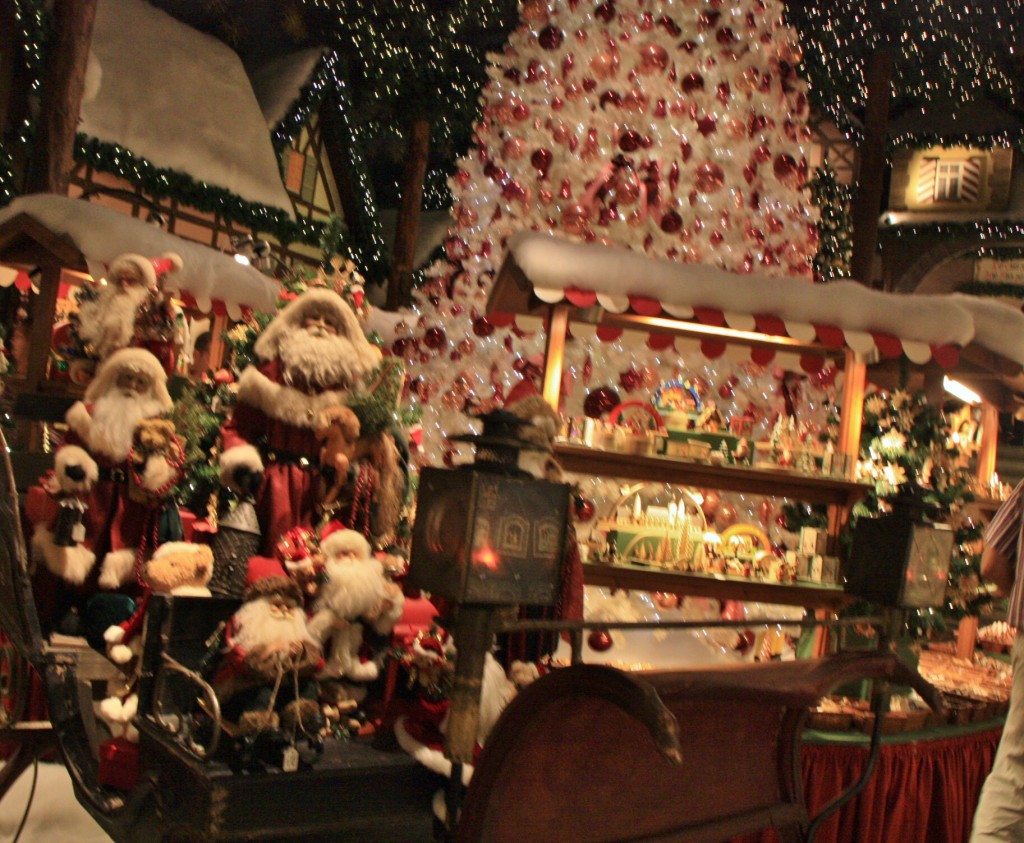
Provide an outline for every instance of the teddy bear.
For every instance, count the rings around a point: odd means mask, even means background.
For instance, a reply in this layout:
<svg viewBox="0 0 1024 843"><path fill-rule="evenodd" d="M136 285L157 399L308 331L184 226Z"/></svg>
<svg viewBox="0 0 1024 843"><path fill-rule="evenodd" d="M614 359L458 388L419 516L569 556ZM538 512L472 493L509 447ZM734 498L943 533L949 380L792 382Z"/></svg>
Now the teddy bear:
<svg viewBox="0 0 1024 843"><path fill-rule="evenodd" d="M342 528L333 531L321 539L325 579L321 586L308 627L313 638L322 643L331 642L325 665L319 676L336 680L343 678L357 682L373 681L379 674L378 666L373 660L361 661L359 652L363 641L364 625L368 626L378 635L387 635L401 616L404 600L400 588L389 580L380 561L373 556L368 540L359 532Z"/></svg>
<svg viewBox="0 0 1024 843"><path fill-rule="evenodd" d="M211 597L208 585L213 573L214 562L211 548L206 545L187 542L168 542L158 547L142 569L142 577L149 590L140 602L131 618L121 624L109 626L104 634L108 657L117 664L125 665L138 655L142 622L148 605L149 593L182 596Z"/></svg>
<svg viewBox="0 0 1024 843"><path fill-rule="evenodd" d="M152 503L163 498L180 478L184 460L182 445L172 421L160 418L143 419L135 429L130 456L132 463L135 482L129 485L129 494L136 501L142 503Z"/></svg>

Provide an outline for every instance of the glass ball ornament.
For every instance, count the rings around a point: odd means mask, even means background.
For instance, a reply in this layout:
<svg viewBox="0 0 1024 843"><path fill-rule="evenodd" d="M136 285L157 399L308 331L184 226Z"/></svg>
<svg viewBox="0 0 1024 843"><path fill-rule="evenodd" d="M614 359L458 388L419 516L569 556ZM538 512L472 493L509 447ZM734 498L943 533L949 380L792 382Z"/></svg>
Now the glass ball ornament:
<svg viewBox="0 0 1024 843"><path fill-rule="evenodd" d="M564 41L564 34L562 30L556 26L552 25L548 25L538 34L538 42L543 49L552 50L558 49Z"/></svg>
<svg viewBox="0 0 1024 843"><path fill-rule="evenodd" d="M579 204L573 204L565 208L562 213L561 220L561 226L563 230L572 235L581 236L586 232L588 221L588 213L586 208Z"/></svg>
<svg viewBox="0 0 1024 843"><path fill-rule="evenodd" d="M545 148L541 148L535 150L531 156L531 163L539 172L542 177L546 176L552 162L553 157L551 151Z"/></svg>
<svg viewBox="0 0 1024 843"><path fill-rule="evenodd" d="M615 390L609 386L602 386L589 392L583 402L584 415L591 418L600 418L604 415L611 412L620 402L620 398Z"/></svg>
<svg viewBox="0 0 1024 843"><path fill-rule="evenodd" d="M606 652L612 648L614 642L610 631L603 629L599 630L592 630L587 638L587 643L590 648L597 652Z"/></svg>
<svg viewBox="0 0 1024 843"><path fill-rule="evenodd" d="M439 349L446 344L447 339L445 332L441 327L430 327L424 334L423 341L428 348L435 350Z"/></svg>
<svg viewBox="0 0 1024 843"><path fill-rule="evenodd" d="M721 189L724 185L725 175L721 166L715 162L707 162L700 165L697 169L695 174L694 185L697 191L701 193L708 194L714 193Z"/></svg>
<svg viewBox="0 0 1024 843"><path fill-rule="evenodd" d="M593 500L580 496L575 496L573 503L573 511L575 519L581 523L587 523L593 519L596 513L596 505Z"/></svg>
<svg viewBox="0 0 1024 843"><path fill-rule="evenodd" d="M643 75L647 75L662 72L666 69L669 63L669 55L667 50L662 45L655 43L650 43L643 45L640 49L640 62L637 68L638 72Z"/></svg>

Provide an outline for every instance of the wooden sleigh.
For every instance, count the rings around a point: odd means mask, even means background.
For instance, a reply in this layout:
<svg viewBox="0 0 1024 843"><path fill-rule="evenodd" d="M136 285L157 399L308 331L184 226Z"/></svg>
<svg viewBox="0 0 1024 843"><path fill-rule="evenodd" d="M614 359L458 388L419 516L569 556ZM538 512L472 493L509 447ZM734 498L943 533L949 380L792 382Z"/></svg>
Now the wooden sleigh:
<svg viewBox="0 0 1024 843"><path fill-rule="evenodd" d="M356 839L363 843L425 843L441 832L445 839L486 843L545 841L650 841L711 842L773 826L785 841L809 841L814 833L802 800L799 769L800 737L807 708L831 687L860 677L914 685L933 706L940 703L933 689L889 653L859 653L811 661L635 675L604 667L578 665L549 673L520 694L501 717L486 746L464 799L458 825L438 833L431 809L432 797L445 781L404 754L359 741L335 743L307 769L239 772L216 758L216 743L225 739L214 694L200 671L210 637L238 604L230 600L187 597L153 598L147 619L139 691L139 783L127 793L100 785L92 685L117 675L112 665L89 648L54 648L43 638L34 602L11 468L0 436L0 625L7 638L1 651L7 719L0 722L0 747L8 747L0 778L0 799L14 779L43 752L55 749L70 774L77 799L115 842ZM22 721L29 666L44 680L50 721L36 724ZM201 734L189 727L198 710L214 725Z"/></svg>

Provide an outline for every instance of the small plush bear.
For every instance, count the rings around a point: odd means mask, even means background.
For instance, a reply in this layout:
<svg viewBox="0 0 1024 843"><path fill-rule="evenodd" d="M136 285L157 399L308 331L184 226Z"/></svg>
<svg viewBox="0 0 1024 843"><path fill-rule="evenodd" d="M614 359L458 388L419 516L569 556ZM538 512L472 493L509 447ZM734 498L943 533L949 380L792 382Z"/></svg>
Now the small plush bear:
<svg viewBox="0 0 1024 843"><path fill-rule="evenodd" d="M323 488L321 494L321 506L326 509L336 502L344 485L348 480L349 467L356 457L357 445L360 434L360 421L352 410L344 406L334 406L321 411L317 417L315 434L320 446L319 458Z"/></svg>

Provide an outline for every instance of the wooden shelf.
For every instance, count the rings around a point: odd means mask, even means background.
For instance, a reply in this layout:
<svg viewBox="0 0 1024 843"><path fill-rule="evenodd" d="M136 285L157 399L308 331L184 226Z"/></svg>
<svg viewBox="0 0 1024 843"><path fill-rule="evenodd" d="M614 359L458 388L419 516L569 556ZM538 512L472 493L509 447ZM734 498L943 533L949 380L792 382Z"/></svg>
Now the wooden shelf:
<svg viewBox="0 0 1024 843"><path fill-rule="evenodd" d="M868 492L868 485L842 479L823 477L782 470L760 469L737 466L721 466L669 457L636 455L565 444L555 444L554 455L565 471L584 474L607 476L650 482L655 482L765 495L783 496L811 504L827 504L849 507Z"/></svg>
<svg viewBox="0 0 1024 843"><path fill-rule="evenodd" d="M584 580L586 584L620 589L663 592L716 598L800 606L810 609L837 609L853 600L838 587L818 585L810 583L786 584L747 579L663 570L626 563L618 564L584 563Z"/></svg>

